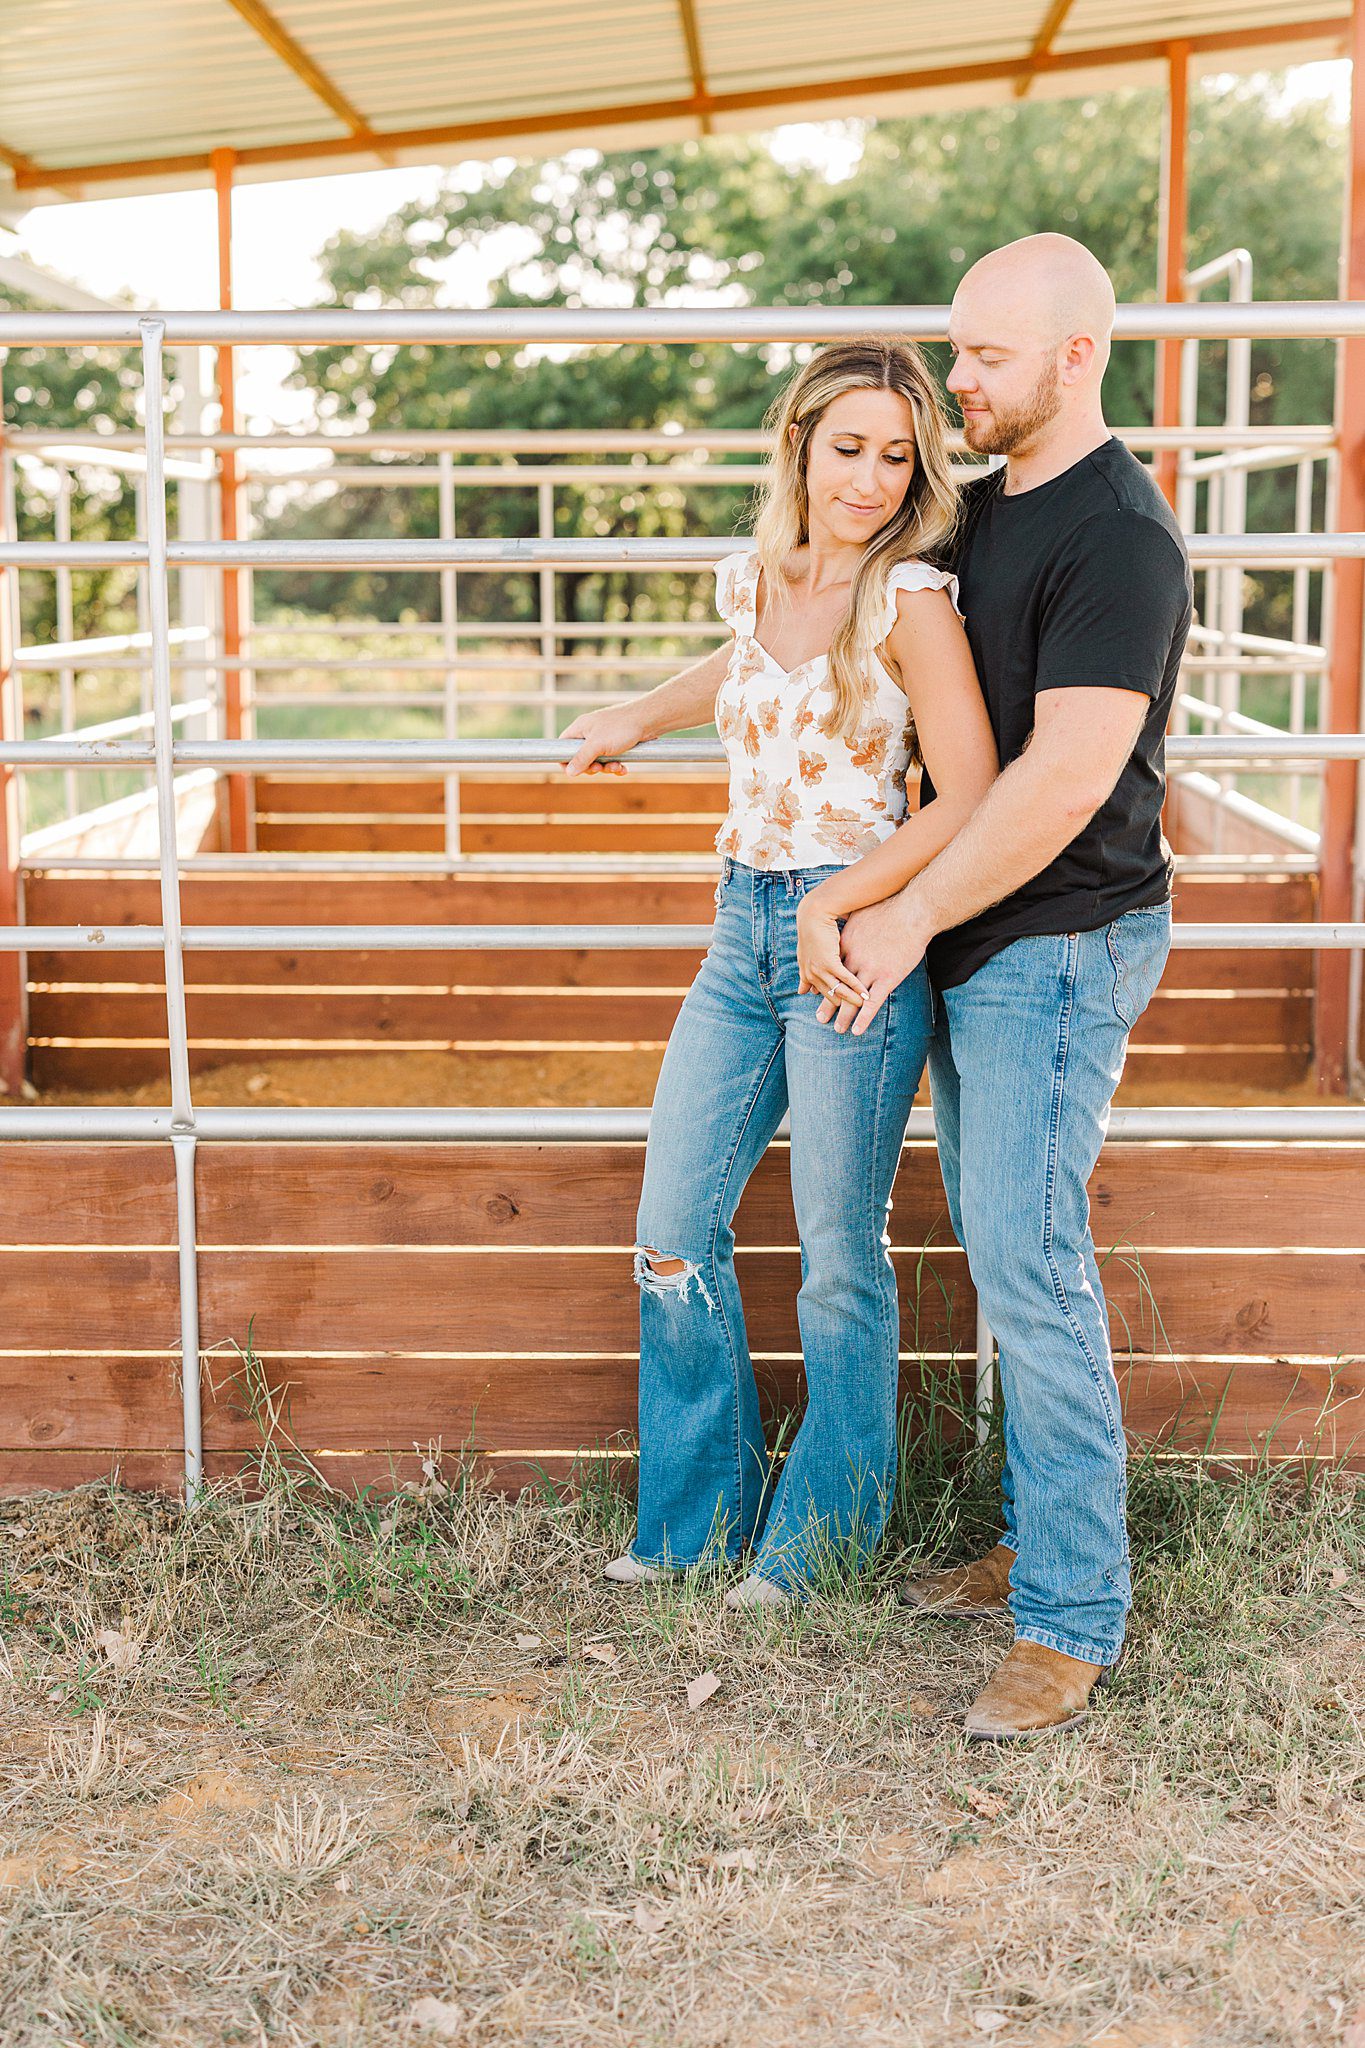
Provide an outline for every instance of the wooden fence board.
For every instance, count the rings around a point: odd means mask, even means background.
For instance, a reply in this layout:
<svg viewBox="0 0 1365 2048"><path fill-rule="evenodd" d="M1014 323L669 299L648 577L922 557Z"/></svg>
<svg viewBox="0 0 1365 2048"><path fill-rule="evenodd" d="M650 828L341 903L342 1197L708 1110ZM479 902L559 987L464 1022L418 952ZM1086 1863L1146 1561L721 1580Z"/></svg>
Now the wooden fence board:
<svg viewBox="0 0 1365 2048"><path fill-rule="evenodd" d="M96 1146L90 1143L0 1142L0 1245L173 1245L177 1238L174 1163L170 1147L163 1143Z"/></svg>
<svg viewBox="0 0 1365 2048"><path fill-rule="evenodd" d="M181 1440L182 1405L179 1356L73 1355L38 1360L0 1353L0 1447L12 1451L23 1449L52 1450L116 1444L133 1450L158 1449ZM73 1285L80 1278L78 1269L68 1276Z"/></svg>
<svg viewBox="0 0 1365 2048"><path fill-rule="evenodd" d="M629 1264L640 1146L205 1146L197 1162L209 1471L229 1470L254 1439L230 1339L253 1337L272 1385L288 1388L290 1431L340 1485L377 1484L418 1469L407 1445L440 1435L448 1452L472 1439L499 1485L519 1483L536 1452L564 1471L576 1444L598 1445L633 1426L637 1299ZM1365 1187L1356 1146L1164 1145L1108 1147L1091 1188L1128 1428L1133 1437L1231 1456L1365 1456L1365 1367L1357 1354L1365 1264ZM133 1484L177 1484L180 1468L179 1326L174 1252L136 1249L134 1199L168 1229L172 1181L148 1167L168 1146L4 1146L13 1215L25 1220L0 1257L7 1349L0 1357L0 1491L88 1480L119 1463ZM951 1245L931 1147L908 1150L892 1211L906 1350L952 1351L970 1381L975 1313L963 1258ZM799 1279L783 1147L763 1161L741 1208L739 1274L769 1412L802 1398L794 1299ZM80 1249L74 1214L112 1242ZM919 1362L907 1356L902 1392L924 1390ZM597 1249L563 1250L570 1216L575 1237ZM943 1234L926 1261L916 1247L933 1231Z"/></svg>
<svg viewBox="0 0 1365 2048"><path fill-rule="evenodd" d="M484 775L462 770L456 775L460 815L523 813L531 815L636 815L658 813L722 816L727 808L728 780L723 774L659 776L597 776L569 779L563 775L525 774L514 778ZM353 778L258 775L255 779L259 813L442 813L444 802L444 779L430 776L390 780L372 776Z"/></svg>
<svg viewBox="0 0 1365 2048"><path fill-rule="evenodd" d="M571 1244L622 1248L632 1246L645 1147L639 1144L306 1144L209 1144L200 1151L198 1177L200 1237L205 1244L392 1244L526 1247ZM1091 1184L1093 1226L1098 1244L1156 1248L1277 1246L1365 1247L1365 1175L1354 1147L1314 1145L1255 1146L1115 1143L1106 1148ZM906 1147L894 1188L890 1230L897 1247L952 1242L935 1147L917 1140ZM744 1192L734 1226L741 1244L790 1245L796 1241L786 1144L773 1143Z"/></svg>
<svg viewBox="0 0 1365 2048"><path fill-rule="evenodd" d="M362 991L255 987L187 989L187 1018L192 1038L255 1046L275 1040L306 1042L323 1049L339 1041L417 1041L440 1045L454 1040L591 1042L596 1040L666 1042L686 991L670 987L642 993L630 989L468 990L460 987ZM1312 1019L1307 998L1283 996L1190 997L1158 994L1132 1034L1132 1044L1204 1047L1223 1045L1307 1049ZM154 988L34 989L29 1009L32 1038L165 1039L165 992Z"/></svg>
<svg viewBox="0 0 1365 2048"><path fill-rule="evenodd" d="M289 1349L333 1349L344 1335L349 1348L374 1349L394 1342L394 1302L403 1303L405 1350L629 1350L635 1342L636 1302L624 1253L423 1252L386 1248L323 1253L311 1250L202 1252L201 1315L206 1340L245 1336L248 1317L256 1314L260 1342ZM1203 1255L1154 1251L1142 1257L1140 1274L1121 1251L1103 1269L1116 1351L1348 1356L1358 1343L1365 1253L1225 1252ZM906 1347L935 1351L972 1348L974 1308L962 1253L946 1248L927 1255L932 1273L917 1279L918 1253L896 1254ZM751 1346L762 1351L799 1349L795 1307L799 1266L796 1251L740 1252L737 1259Z"/></svg>
<svg viewBox="0 0 1365 2048"><path fill-rule="evenodd" d="M1256 1087L1268 1090L1296 1085L1307 1077L1307 1056L1301 1050L1233 1048L1229 1050L1175 1049L1135 1045L1129 1051L1125 1080L1156 1087L1173 1077L1184 1087ZM82 1043L71 1046L35 1044L32 1055L33 1078L41 1088L92 1091L162 1083L168 1095L168 1055L164 1037L147 1049ZM228 1061L268 1061L272 1068L337 1052L392 1060L393 1052L371 1042L357 1047L341 1042L293 1046L268 1041L257 1045L232 1040L191 1046L189 1060L192 1073L206 1073ZM626 1040L577 1044L576 1058L601 1060L601 1080L596 1092L604 1102L619 1094L618 1057L620 1050L661 1053L663 1045ZM563 1040L504 1043L498 1057L535 1059L561 1048ZM489 1049L487 1040L450 1040L447 1051L471 1053Z"/></svg>
<svg viewBox="0 0 1365 2048"><path fill-rule="evenodd" d="M646 815L625 818L537 819L471 817L462 821L459 843L464 854L545 855L548 859L557 853L672 854L712 852L718 827L716 819L665 819ZM443 853L446 837L443 819L396 818L376 820L261 819L257 827L257 849L262 852L332 853Z"/></svg>
<svg viewBox="0 0 1365 2048"><path fill-rule="evenodd" d="M705 949L534 949L525 948L410 951L186 951L185 970L187 985L377 988L416 987L687 987L695 974ZM1287 995L1311 998L1313 953L1282 948L1262 951L1179 951L1170 955L1157 998L1202 993L1250 998ZM33 952L28 957L32 986L138 985L163 988L162 954L148 951L105 953L87 947L70 953ZM710 922L710 900L699 922Z"/></svg>

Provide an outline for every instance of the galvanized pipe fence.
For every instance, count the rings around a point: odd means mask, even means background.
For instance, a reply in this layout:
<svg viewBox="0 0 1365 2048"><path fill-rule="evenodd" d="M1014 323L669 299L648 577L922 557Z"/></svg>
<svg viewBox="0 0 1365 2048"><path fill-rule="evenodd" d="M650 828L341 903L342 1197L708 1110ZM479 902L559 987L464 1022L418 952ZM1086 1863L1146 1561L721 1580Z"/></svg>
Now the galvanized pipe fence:
<svg viewBox="0 0 1365 2048"><path fill-rule="evenodd" d="M143 538L121 543L0 543L0 568L140 566L145 569L152 739L10 740L0 747L0 764L23 769L146 765L154 771L161 924L141 927L36 927L0 934L4 950L89 946L160 949L164 960L171 1097L169 1108L0 1107L0 1139L169 1140L175 1157L186 1490L192 1503L203 1478L194 1171L199 1140L301 1140L642 1139L648 1114L623 1110L195 1110L191 1085L183 955L199 947L411 950L432 947L668 946L696 949L709 927L362 926L182 927L174 781L176 767L339 766L365 771L562 761L572 749L551 740L329 741L188 740L175 738L168 581L172 567L419 567L446 574L461 567L700 567L717 560L735 541L532 541L172 542L167 533L163 355L166 343L582 341L819 340L881 326L932 339L944 335L946 308L859 308L814 312L714 310L617 313L543 313L37 314L0 316L0 345L140 344L145 398ZM1365 1139L1365 1107L1115 1111L1110 1126L1114 1139L1347 1140ZM1125 338L1365 335L1365 303L1121 308L1117 332ZM1255 734L1177 737L1169 743L1171 761L1209 767L1309 765L1365 758L1361 734ZM1294 568L1365 556L1365 534L1199 535L1190 546L1195 562ZM1329 925L1207 925L1176 928L1180 946L1364 948L1365 921ZM631 755L645 761L710 761L723 757L718 741L657 741ZM983 1322L978 1329L979 1427L985 1427L993 1394L992 1340ZM915 1111L909 1135L929 1136L932 1113Z"/></svg>

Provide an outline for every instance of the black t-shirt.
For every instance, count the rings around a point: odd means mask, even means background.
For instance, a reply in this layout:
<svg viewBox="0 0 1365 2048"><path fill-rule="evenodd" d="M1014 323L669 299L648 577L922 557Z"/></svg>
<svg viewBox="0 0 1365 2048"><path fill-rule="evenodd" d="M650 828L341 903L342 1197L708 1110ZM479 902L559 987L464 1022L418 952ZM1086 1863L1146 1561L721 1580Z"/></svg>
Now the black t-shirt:
<svg viewBox="0 0 1365 2048"><path fill-rule="evenodd" d="M955 563L966 630L988 707L1002 768L1021 754L1035 724L1035 697L1043 691L1073 687L1116 687L1144 693L1152 703L1132 753L1107 801L1061 854L1015 893L933 940L927 953L931 978L938 987L957 986L1015 938L1097 929L1127 910L1159 904L1170 894L1172 865L1160 823L1165 790L1164 738L1191 618L1191 583L1186 550L1177 522L1146 468L1113 437L1063 473L1036 488L1007 497L1004 466L968 483ZM934 794L926 774L921 801Z"/></svg>

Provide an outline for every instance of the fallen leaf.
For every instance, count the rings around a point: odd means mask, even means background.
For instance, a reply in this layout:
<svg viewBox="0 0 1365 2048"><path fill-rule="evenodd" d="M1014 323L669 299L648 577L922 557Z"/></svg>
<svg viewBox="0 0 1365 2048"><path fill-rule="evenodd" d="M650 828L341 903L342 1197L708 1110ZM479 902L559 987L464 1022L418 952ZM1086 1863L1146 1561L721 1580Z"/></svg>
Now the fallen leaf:
<svg viewBox="0 0 1365 2048"><path fill-rule="evenodd" d="M992 1819L999 1817L1007 1811L1007 1802L997 1794L975 1785L971 1785L966 1788L965 1798L968 1806L979 1815Z"/></svg>
<svg viewBox="0 0 1365 2048"><path fill-rule="evenodd" d="M340 1877L335 1880L334 1889L339 1893L344 1894L349 1892L351 1888L351 1880L348 1874L343 1873Z"/></svg>
<svg viewBox="0 0 1365 2048"><path fill-rule="evenodd" d="M1347 2026L1342 2039L1342 2048L1365 2048L1365 2002L1358 2007L1353 2019Z"/></svg>
<svg viewBox="0 0 1365 2048"><path fill-rule="evenodd" d="M713 1672L707 1671L688 1682L686 1690L686 1699L688 1708L695 1711L719 1690L720 1680Z"/></svg>
<svg viewBox="0 0 1365 2048"><path fill-rule="evenodd" d="M753 1873L757 1868L757 1860L753 1852L746 1847L720 1853L707 1857L705 1861L708 1867L720 1870L742 1870Z"/></svg>
<svg viewBox="0 0 1365 2048"><path fill-rule="evenodd" d="M652 1900L642 1900L636 1904L634 1912L635 1923L641 1932L648 1936L657 1935L667 1923L669 1916L667 1908L661 1904Z"/></svg>
<svg viewBox="0 0 1365 2048"><path fill-rule="evenodd" d="M540 1647L541 1638L537 1635L528 1633L519 1633L515 1638L516 1647L521 1650L530 1650Z"/></svg>
<svg viewBox="0 0 1365 2048"><path fill-rule="evenodd" d="M1351 1574L1345 1567L1336 1567L1331 1571L1328 1581L1329 1589L1338 1590L1350 1583Z"/></svg>
<svg viewBox="0 0 1365 2048"><path fill-rule="evenodd" d="M584 1646L584 1655L608 1666L614 1665L617 1660L618 1653L615 1647L608 1643L590 1643Z"/></svg>
<svg viewBox="0 0 1365 2048"><path fill-rule="evenodd" d="M1001 2010L990 2008L980 2008L973 2011L971 2016L974 2025L981 2031L990 2035L1009 2025L1009 2015Z"/></svg>
<svg viewBox="0 0 1365 2048"><path fill-rule="evenodd" d="M121 1674L129 1671L137 1664L140 1654L140 1644L119 1631L107 1629L98 1632L95 1638L96 1647L103 1652L114 1671Z"/></svg>
<svg viewBox="0 0 1365 2048"><path fill-rule="evenodd" d="M428 1995L418 1999L410 2009L408 2016L409 2023L443 2040L458 2040L463 2032L464 2018L461 2008L452 2003Z"/></svg>

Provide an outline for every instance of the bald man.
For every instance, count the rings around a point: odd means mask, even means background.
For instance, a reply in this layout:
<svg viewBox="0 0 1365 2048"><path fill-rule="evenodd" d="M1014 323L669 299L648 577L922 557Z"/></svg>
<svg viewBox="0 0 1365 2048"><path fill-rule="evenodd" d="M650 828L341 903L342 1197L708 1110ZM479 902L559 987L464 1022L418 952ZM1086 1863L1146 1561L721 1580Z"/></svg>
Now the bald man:
<svg viewBox="0 0 1365 2048"><path fill-rule="evenodd" d="M888 992L927 954L936 1008L930 1067L940 1155L952 1220L999 1347L1005 1447L1002 1538L987 1558L908 1582L901 1595L909 1605L948 1614L1012 1613L1016 1642L966 1717L970 1737L996 1741L1072 1724L1118 1662L1130 1598L1125 1446L1104 1298L1089 1229L1087 1181L1099 1155L1131 1028L1153 994L1169 952L1171 860L1161 829L1165 732L1192 613L1188 561L1179 528L1146 469L1107 430L1100 397L1116 303L1108 275L1086 248L1049 233L1011 243L965 273L950 309L951 376L969 449L1005 462L967 483L957 565L966 626L999 748L1003 773L958 837L899 895L850 917L842 935L845 961L871 993L861 1010L820 1008L837 1029L863 1030Z"/></svg>

